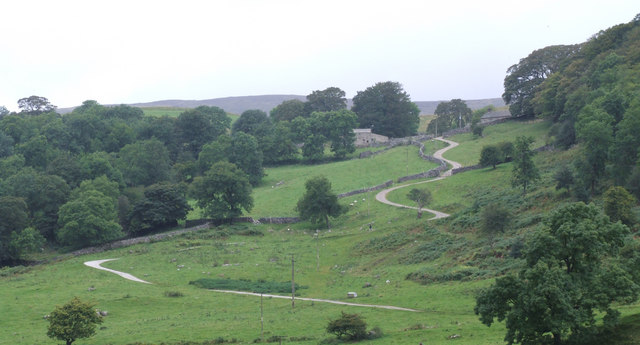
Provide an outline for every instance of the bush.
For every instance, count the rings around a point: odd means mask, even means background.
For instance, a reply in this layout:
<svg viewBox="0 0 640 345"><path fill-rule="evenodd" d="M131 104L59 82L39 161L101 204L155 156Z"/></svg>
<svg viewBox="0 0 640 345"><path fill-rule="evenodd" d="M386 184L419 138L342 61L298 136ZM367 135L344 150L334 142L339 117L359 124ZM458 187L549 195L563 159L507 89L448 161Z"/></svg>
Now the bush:
<svg viewBox="0 0 640 345"><path fill-rule="evenodd" d="M367 338L366 323L358 314L349 314L342 312L341 317L337 319L330 321L326 329L328 333L335 334L339 338L345 337L350 340L359 340Z"/></svg>
<svg viewBox="0 0 640 345"><path fill-rule="evenodd" d="M164 294L167 297L182 297L185 295L181 292L177 291L165 291Z"/></svg>

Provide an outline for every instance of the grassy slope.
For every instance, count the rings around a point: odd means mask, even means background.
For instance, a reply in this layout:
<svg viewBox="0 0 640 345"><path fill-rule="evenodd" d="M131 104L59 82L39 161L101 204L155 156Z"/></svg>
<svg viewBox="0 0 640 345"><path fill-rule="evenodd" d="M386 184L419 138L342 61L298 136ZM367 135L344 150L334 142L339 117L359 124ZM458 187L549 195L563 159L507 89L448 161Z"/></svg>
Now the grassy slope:
<svg viewBox="0 0 640 345"><path fill-rule="evenodd" d="M262 186L255 188L254 197L255 205L250 214L255 217L272 216L294 216L297 201L304 192L304 182L313 176L324 175L332 182L332 190L338 194L383 183L390 179L395 180L402 176L423 172L438 166L431 162L423 160L418 156L418 148L414 146L406 146L395 148L383 153L364 159L355 159L319 165L297 165L269 168L265 169L266 176L264 177ZM354 200L359 200L366 196L361 195L353 197L348 203ZM439 145L430 142L426 145ZM275 186L281 181L281 185Z"/></svg>
<svg viewBox="0 0 640 345"><path fill-rule="evenodd" d="M458 341L467 344L503 344L504 326L500 323L488 328L481 324L473 313L475 291L490 283L491 279L421 285L404 279L407 274L416 271L441 272L468 268L482 252L482 243L472 229L461 230L448 220L431 223L415 220L415 211L389 207L376 202L365 203L359 202L344 216L334 221L331 232L322 229L318 240L311 236L317 228L304 222L288 226L266 225L237 225L232 228L251 228L264 232L264 237L231 236L223 240L216 239L216 229L167 241L143 244L93 255L64 259L52 264L36 266L29 272L0 278L0 344L59 344L46 337L47 322L41 317L74 296L97 302L97 307L110 313L94 338L76 341L77 344L116 344L200 341L222 337L249 343L260 336L260 298L221 294L192 287L188 282L201 277L220 277L288 281L291 276L291 253L296 257L296 282L309 288L300 290L300 296L346 300L346 291L358 291L357 302L400 306L424 310L417 313L361 308L298 301L293 311L289 300L264 299L265 336L310 337L308 341L284 341L288 344L316 344L327 336L324 330L328 320L339 316L341 311L362 313L370 327L381 326L386 336L368 344L451 344L451 335L460 335ZM457 175L431 185L434 196L434 208L442 207L452 213L464 213L476 199L504 194L506 198L518 193L509 186L509 164L495 169L482 169ZM405 148L397 148L385 160L365 159L313 167L307 171L295 166L287 179L302 179L324 167L327 174L335 174L334 189L341 191L361 186L341 185L339 181L368 176L358 172L397 169L404 175ZM535 159L545 176L520 203L539 206L520 215L525 219L563 199L552 188L550 177L553 171L571 152L538 154ZM451 249L437 259L416 264L402 264L417 248L445 235L466 246ZM81 262L104 258L121 258L104 266L131 273L155 284L147 285L128 281L110 273L85 267ZM621 307L630 340L620 340L618 344L632 344L640 332L636 322L640 307L636 305ZM299 197L293 192L287 192L288 200L271 199L271 204L261 209L285 210ZM404 241L398 245L383 241L379 247L370 246L377 239L388 238L390 234L400 234ZM514 135L520 133L536 133L537 124L506 131ZM256 190L256 200L268 201L270 197L260 196L271 191L270 186ZM171 298L163 296L166 291L181 291L185 297ZM451 158L457 154L472 161L471 153L456 153L454 148ZM493 139L488 136L473 142L474 146ZM394 170L390 170L381 179L396 178ZM399 190L392 196L400 198L407 192ZM282 176L287 175L287 168L278 168ZM270 171L270 178L277 180L275 172ZM374 285L370 288L362 288L368 282ZM316 257L318 252L320 258L318 271ZM368 231L368 224L373 224L373 231ZM496 133L505 131L497 126ZM463 151L468 142L458 148ZM93 285L96 291L87 291Z"/></svg>

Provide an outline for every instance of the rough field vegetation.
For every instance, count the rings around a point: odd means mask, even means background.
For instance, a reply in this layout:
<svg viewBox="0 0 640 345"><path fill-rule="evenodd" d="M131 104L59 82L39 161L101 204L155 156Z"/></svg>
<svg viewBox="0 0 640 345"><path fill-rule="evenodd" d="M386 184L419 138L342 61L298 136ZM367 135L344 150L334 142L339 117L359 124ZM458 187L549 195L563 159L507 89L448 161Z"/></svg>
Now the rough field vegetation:
<svg viewBox="0 0 640 345"><path fill-rule="evenodd" d="M477 291L491 284L493 278L519 266L518 253L524 235L540 223L546 211L570 199L561 191L556 191L552 177L573 151L539 153L534 157L542 176L525 197L510 185L511 163L467 172L424 185L433 194L433 202L427 207L453 214L450 218L428 223L429 213L418 221L415 210L394 208L374 201L374 192L343 199L344 206L357 200L347 214L333 221L331 231L305 222L289 225L235 224L187 234L166 240L77 257L62 256L48 263L26 268L19 267L0 270L0 344L57 344L46 336L47 321L42 317L75 296L95 302L96 307L109 313L93 338L78 340L76 344L179 344L221 341L249 344L260 338L260 297L223 294L196 287L188 282L206 278L275 282L291 281L291 256L295 258L295 281L308 288L298 290L299 296L349 301L346 292L357 291L356 303L390 305L422 310L418 313L298 301L293 309L289 300L264 298L264 338L289 344L316 344L334 336L326 334L327 323L344 312L361 314L370 328L379 326L385 335L366 344L503 344L504 324L498 323L489 328L481 324L473 310ZM327 175L337 193L377 184L406 175L407 151L409 159L409 174L426 170L435 165L417 158L417 147L397 147L376 157L314 166L290 166L268 169L263 186L254 189L255 205L252 216L292 216L306 178L318 174ZM481 139L465 134L452 137L460 146L444 155L468 165L476 164L483 145L512 140L519 135L536 135L535 147L543 145L548 126L545 122L528 123L509 123L488 127ZM478 231L480 211L487 203L500 201L518 215L504 234L490 240ZM620 306L623 324L616 336L618 344L636 344L640 334L637 320L640 312L640 304ZM153 284L142 284L126 280L116 275L83 266L84 261L119 257L103 266L130 273ZM405 188L390 194L390 200L411 205ZM432 152L441 147L439 143L427 143L427 151ZM280 180L283 185L272 188Z"/></svg>

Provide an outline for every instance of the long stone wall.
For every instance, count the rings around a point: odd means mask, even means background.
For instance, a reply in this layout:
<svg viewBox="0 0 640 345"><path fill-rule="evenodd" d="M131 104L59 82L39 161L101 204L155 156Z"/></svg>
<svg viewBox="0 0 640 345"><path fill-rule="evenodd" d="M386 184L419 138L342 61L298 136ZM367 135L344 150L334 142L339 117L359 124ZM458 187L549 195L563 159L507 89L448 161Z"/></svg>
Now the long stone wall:
<svg viewBox="0 0 640 345"><path fill-rule="evenodd" d="M389 180L384 183L376 186L355 190L337 195L338 199L358 194L366 193L372 191L374 191L389 187L393 184L393 180Z"/></svg>

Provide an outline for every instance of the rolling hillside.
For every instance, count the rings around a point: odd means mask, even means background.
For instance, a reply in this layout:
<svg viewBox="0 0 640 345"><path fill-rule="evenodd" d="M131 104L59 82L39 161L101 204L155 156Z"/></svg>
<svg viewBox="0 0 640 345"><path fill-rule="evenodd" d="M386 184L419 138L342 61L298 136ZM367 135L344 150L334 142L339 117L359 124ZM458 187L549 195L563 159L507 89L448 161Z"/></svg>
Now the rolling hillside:
<svg viewBox="0 0 640 345"><path fill-rule="evenodd" d="M306 100L306 96L302 95L261 95L257 96L249 96L229 97L199 100L164 100L142 103L135 103L129 105L143 108L150 107L194 108L203 105L220 107L229 113L236 114L240 114L246 110L253 109L259 109L269 113L270 110L284 101L293 99ZM505 105L501 98L491 98L489 99L466 100L467 105L473 110L481 108L488 105L492 105L496 107L501 107ZM420 110L420 114L433 114L437 106L441 101L414 101ZM57 110L62 114L71 112L74 108L61 108ZM348 99L348 107L352 105L351 99Z"/></svg>

